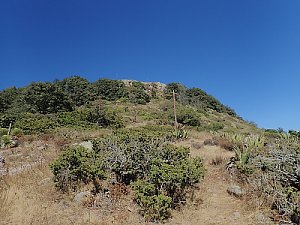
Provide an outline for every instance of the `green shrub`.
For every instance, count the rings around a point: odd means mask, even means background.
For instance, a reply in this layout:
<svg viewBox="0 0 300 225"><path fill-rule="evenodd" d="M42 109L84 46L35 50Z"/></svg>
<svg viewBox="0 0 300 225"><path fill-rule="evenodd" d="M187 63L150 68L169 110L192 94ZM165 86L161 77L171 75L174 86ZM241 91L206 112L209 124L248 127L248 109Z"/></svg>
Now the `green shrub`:
<svg viewBox="0 0 300 225"><path fill-rule="evenodd" d="M188 131L182 128L179 128L175 129L172 133L172 138L176 139L174 140L183 139L187 139L188 137Z"/></svg>
<svg viewBox="0 0 300 225"><path fill-rule="evenodd" d="M23 131L22 130L18 128L14 128L13 130L12 128L11 135L14 136L19 136L23 134Z"/></svg>
<svg viewBox="0 0 300 225"><path fill-rule="evenodd" d="M151 165L151 161L154 156L153 152L154 153L157 147L157 146L151 143L145 139L141 140L141 139L130 138L129 136L120 136L95 140L93 143L93 147L94 151L100 154L105 154L107 158L106 167L111 169L109 170L115 174L119 182L123 182L127 184L139 178L145 177L149 170Z"/></svg>
<svg viewBox="0 0 300 225"><path fill-rule="evenodd" d="M167 84L164 90L164 97L167 99L172 99L173 97L173 90L176 94L176 100L177 100L181 101L183 96L184 96L187 89L185 86L179 83L173 83L175 82Z"/></svg>
<svg viewBox="0 0 300 225"><path fill-rule="evenodd" d="M83 105L95 99L96 98L96 94L91 83L86 79L79 76L74 76L63 79L62 81L57 81L57 85L61 87L64 91L71 99L74 105L79 106Z"/></svg>
<svg viewBox="0 0 300 225"><path fill-rule="evenodd" d="M124 127L124 123L122 119L116 112L116 111L110 109L106 109L92 108L93 109L88 109L84 112L82 116L85 121L96 124L102 127L107 127L120 128Z"/></svg>
<svg viewBox="0 0 300 225"><path fill-rule="evenodd" d="M8 129L6 128L0 128L0 136L7 135L8 131Z"/></svg>
<svg viewBox="0 0 300 225"><path fill-rule="evenodd" d="M224 124L217 122L213 122L215 123L210 124L208 128L209 130L214 131L218 131L223 129L224 128Z"/></svg>
<svg viewBox="0 0 300 225"><path fill-rule="evenodd" d="M70 112L66 112L58 113L56 114L57 120L57 124L58 122L59 126L64 127L68 126L75 127L83 127L88 126L88 121L86 121L86 117L85 119L81 112L77 110L77 111Z"/></svg>
<svg viewBox="0 0 300 225"><path fill-rule="evenodd" d="M201 125L200 114L196 111L194 109L183 107L185 108L180 108L177 113L177 122L183 124L183 125L194 126L199 126Z"/></svg>
<svg viewBox="0 0 300 225"><path fill-rule="evenodd" d="M202 162L200 158L190 158L190 150L186 147L177 147L171 144L165 143L165 139L153 138L153 130L156 128L149 126L149 133L138 129L131 133L128 129L116 131L112 137L98 139L93 141L93 150L87 150L81 147L74 147L69 149L52 164L51 167L55 177L56 186L63 190L74 189L81 183L85 184L98 179L103 179L106 174L111 174L120 182L127 184L132 184L135 194L135 201L141 206L141 212L147 220L158 221L163 220L169 217L170 208L179 204L186 199L186 194L189 189L203 177L204 169Z"/></svg>
<svg viewBox="0 0 300 225"><path fill-rule="evenodd" d="M75 189L82 183L86 184L93 181L95 185L98 179L104 179L106 176L103 167L103 160L100 156L89 150L81 146L69 147L58 159L56 159L50 166L55 178L55 183L58 188L63 191L67 191L70 189Z"/></svg>
<svg viewBox="0 0 300 225"><path fill-rule="evenodd" d="M153 221L162 221L166 219L170 216L170 211L172 200L171 198L163 194L156 194L157 190L154 185L146 181L141 180L137 180L139 181L134 182L132 186L134 191L135 191L135 200L141 207L141 213L145 218L145 219Z"/></svg>
<svg viewBox="0 0 300 225"><path fill-rule="evenodd" d="M136 89L132 89L131 91L130 89L129 95L129 99L131 103L140 104L145 104L149 102L150 102L151 98L150 97L144 90Z"/></svg>
<svg viewBox="0 0 300 225"><path fill-rule="evenodd" d="M133 82L131 86L127 88L128 90L128 96L131 103L140 104L145 104L149 102L150 102L151 98L146 92L145 90L145 86L140 82Z"/></svg>
<svg viewBox="0 0 300 225"><path fill-rule="evenodd" d="M0 127L4 128L8 128L10 124L10 123L14 123L15 122L17 118L14 116L9 115L5 114L1 114L3 115L0 115Z"/></svg>
<svg viewBox="0 0 300 225"><path fill-rule="evenodd" d="M194 184L199 182L202 177L204 173L204 169L201 159L197 158L195 159L182 159L178 161L169 161L157 163L152 166L149 177L149 181L154 184L157 189L160 190L172 199L172 205L177 204L185 200L186 188L191 186Z"/></svg>
<svg viewBox="0 0 300 225"><path fill-rule="evenodd" d="M15 127L16 127L24 131L25 134L32 134L39 133L43 133L47 131L51 130L59 126L55 118L51 118L51 117L46 115L32 114L26 114L23 118L19 120L15 123Z"/></svg>
<svg viewBox="0 0 300 225"><path fill-rule="evenodd" d="M3 135L0 140L1 140L1 145L5 147L9 146L11 143L12 143L9 135Z"/></svg>
<svg viewBox="0 0 300 225"><path fill-rule="evenodd" d="M33 83L26 87L25 96L25 102L31 106L31 112L37 112L42 114L55 113L61 111L73 111L73 103L71 99L57 83L43 82L36 82L38 83Z"/></svg>
<svg viewBox="0 0 300 225"><path fill-rule="evenodd" d="M104 78L102 79L100 79L94 82L95 89L98 96L109 101L113 101L119 99L123 97L127 97L128 95L125 85L122 81L106 79Z"/></svg>

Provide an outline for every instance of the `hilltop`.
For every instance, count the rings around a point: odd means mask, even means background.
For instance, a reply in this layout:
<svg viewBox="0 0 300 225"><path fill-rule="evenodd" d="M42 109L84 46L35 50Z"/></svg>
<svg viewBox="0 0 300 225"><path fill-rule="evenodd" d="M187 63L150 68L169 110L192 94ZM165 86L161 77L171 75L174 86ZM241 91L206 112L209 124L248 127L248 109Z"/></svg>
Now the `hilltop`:
<svg viewBox="0 0 300 225"><path fill-rule="evenodd" d="M0 215L5 224L143 224L156 223L179 224L275 224L290 223L299 224L299 166L300 162L298 132L285 133L279 130L263 130L239 117L234 110L199 88L188 88L179 83L164 84L157 82L144 82L129 80L112 80L103 78L91 83L83 77L74 76L53 82L35 82L23 88L9 88L0 92L0 136L1 140L0 159ZM175 94L177 125L174 120L173 90Z"/></svg>

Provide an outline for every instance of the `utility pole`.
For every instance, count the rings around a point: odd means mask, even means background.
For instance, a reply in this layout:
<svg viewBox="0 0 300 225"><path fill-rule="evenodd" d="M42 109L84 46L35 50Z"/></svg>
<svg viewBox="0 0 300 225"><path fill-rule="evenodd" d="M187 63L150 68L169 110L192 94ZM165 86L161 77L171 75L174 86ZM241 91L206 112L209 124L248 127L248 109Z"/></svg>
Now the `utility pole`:
<svg viewBox="0 0 300 225"><path fill-rule="evenodd" d="M174 115L174 124L176 130L178 127L177 119L176 110L176 95L174 89L173 92L173 101Z"/></svg>

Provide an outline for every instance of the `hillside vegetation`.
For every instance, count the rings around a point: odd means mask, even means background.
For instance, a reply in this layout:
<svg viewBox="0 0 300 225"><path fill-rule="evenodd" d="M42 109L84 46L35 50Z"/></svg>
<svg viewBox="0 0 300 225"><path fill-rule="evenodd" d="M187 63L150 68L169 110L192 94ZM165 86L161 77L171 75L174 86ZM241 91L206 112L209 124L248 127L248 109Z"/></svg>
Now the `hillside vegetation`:
<svg viewBox="0 0 300 225"><path fill-rule="evenodd" d="M300 178L299 131L269 130L258 129L255 124L244 121L233 110L199 88L188 88L178 83L167 84L120 80L100 79L92 83L78 75L61 80L34 83L22 88L9 88L0 92L0 137L1 141L0 158L0 215L4 224L145 224L151 222L159 223L184 224L300 224ZM173 90L175 94L177 123L174 120Z"/></svg>

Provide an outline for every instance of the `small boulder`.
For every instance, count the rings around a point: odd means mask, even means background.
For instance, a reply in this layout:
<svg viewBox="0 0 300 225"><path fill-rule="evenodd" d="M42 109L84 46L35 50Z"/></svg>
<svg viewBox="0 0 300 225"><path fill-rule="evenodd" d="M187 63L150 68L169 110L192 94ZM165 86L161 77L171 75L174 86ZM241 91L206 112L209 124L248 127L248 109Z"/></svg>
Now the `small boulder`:
<svg viewBox="0 0 300 225"><path fill-rule="evenodd" d="M0 166L1 164L4 165L5 164L5 160L3 156L0 155Z"/></svg>
<svg viewBox="0 0 300 225"><path fill-rule="evenodd" d="M200 150L203 146L203 144L198 142L195 142L191 144L192 147L198 150L199 148Z"/></svg>
<svg viewBox="0 0 300 225"><path fill-rule="evenodd" d="M45 178L38 182L38 185L43 186L44 186L50 182L51 180L50 176L49 178L48 176L47 178Z"/></svg>
<svg viewBox="0 0 300 225"><path fill-rule="evenodd" d="M73 200L78 203L81 204L79 203L83 203L83 200L90 195L90 191L83 191L85 192L81 192L77 194L76 194Z"/></svg>
<svg viewBox="0 0 300 225"><path fill-rule="evenodd" d="M93 146L92 142L90 141L83 141L85 142L81 142L79 145L89 150L92 150Z"/></svg>
<svg viewBox="0 0 300 225"><path fill-rule="evenodd" d="M232 185L227 188L227 192L231 195L232 195L236 197L240 197L244 195L245 193L244 191L240 186L236 185Z"/></svg>
<svg viewBox="0 0 300 225"><path fill-rule="evenodd" d="M16 136L12 136L10 140L11 140L11 146L9 147L13 148L18 147L20 143L19 142L18 138Z"/></svg>

